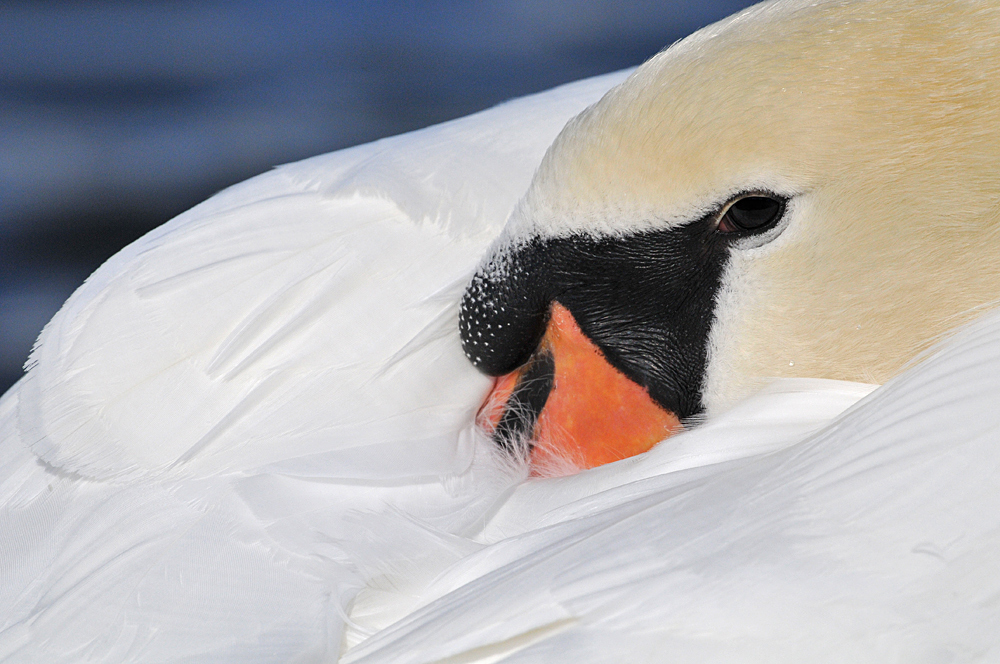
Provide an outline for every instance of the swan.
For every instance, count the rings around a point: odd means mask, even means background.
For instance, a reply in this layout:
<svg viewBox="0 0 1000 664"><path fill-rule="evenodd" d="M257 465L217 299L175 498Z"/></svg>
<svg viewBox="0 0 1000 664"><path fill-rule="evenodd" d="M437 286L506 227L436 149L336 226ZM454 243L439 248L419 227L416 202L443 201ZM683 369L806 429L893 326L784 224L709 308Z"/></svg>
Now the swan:
<svg viewBox="0 0 1000 664"><path fill-rule="evenodd" d="M1000 391L1000 315L988 312L997 297L1000 140L997 127L1000 10L988 4L778 0L752 8L679 42L636 70L582 81L440 126L292 164L228 189L124 249L90 277L42 331L25 377L0 400L0 660L14 662L287 662L776 661L992 661L1000 654L1000 570L993 559L1000 537L1000 420L993 402ZM645 434L628 450L613 432L634 421Z"/></svg>

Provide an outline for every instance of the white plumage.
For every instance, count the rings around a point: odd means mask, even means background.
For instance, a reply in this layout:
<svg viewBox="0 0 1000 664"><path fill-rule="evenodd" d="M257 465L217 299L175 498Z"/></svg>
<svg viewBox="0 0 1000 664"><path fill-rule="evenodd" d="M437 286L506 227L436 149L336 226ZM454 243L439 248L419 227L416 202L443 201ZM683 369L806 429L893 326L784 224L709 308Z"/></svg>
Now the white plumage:
<svg viewBox="0 0 1000 664"><path fill-rule="evenodd" d="M994 559L1000 540L1000 419L992 405L1000 388L1000 317L992 315L959 334L930 359L871 394L828 424L811 429L866 392L863 386L823 381L807 384L783 381L702 428L670 439L643 456L570 477L523 483L479 536L496 542L446 571L426 590L435 600L349 653L348 662L502 661L507 662L593 661L754 662L990 662L1000 656L996 625L1000 617L1000 572Z"/></svg>
<svg viewBox="0 0 1000 664"><path fill-rule="evenodd" d="M0 400L0 659L9 662L568 662L604 661L741 662L975 662L1000 660L1000 568L995 559L1000 535L1000 316L989 313L883 387L807 378L783 379L639 456L564 478L531 479L472 424L491 383L464 359L456 325L460 295L563 124L625 78L622 72L577 83L438 127L282 167L218 195L127 248L96 272L44 329L26 377Z"/></svg>
<svg viewBox="0 0 1000 664"><path fill-rule="evenodd" d="M453 534L474 525L512 479L512 471L477 473L492 469L491 442L476 439L472 419L491 382L466 363L457 338L457 302L475 264L530 181L533 166L566 120L624 77L613 73L438 127L293 164L231 188L129 246L96 272L46 327L31 358L32 370L2 400L0 512L0 661L325 661L339 654L343 616L366 573L352 557L355 547L368 546L364 565L377 565L377 514L365 525L365 512L402 514ZM398 541L380 546L395 557Z"/></svg>

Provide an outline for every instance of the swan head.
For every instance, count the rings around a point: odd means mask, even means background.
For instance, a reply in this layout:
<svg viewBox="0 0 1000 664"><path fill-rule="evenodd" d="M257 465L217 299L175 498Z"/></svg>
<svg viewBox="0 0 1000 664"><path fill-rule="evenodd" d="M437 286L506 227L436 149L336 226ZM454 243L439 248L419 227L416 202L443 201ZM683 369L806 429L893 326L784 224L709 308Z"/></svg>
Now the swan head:
<svg viewBox="0 0 1000 664"><path fill-rule="evenodd" d="M802 376L882 383L937 338L1000 297L1000 70L1000 8L989 3L835 2L776 2L758 5L664 50L566 126L545 156L531 184L464 295L460 325L465 352L479 369L500 378L482 419L503 446L530 451L538 464L559 459L584 468L643 451L702 415L725 409L772 378Z"/></svg>

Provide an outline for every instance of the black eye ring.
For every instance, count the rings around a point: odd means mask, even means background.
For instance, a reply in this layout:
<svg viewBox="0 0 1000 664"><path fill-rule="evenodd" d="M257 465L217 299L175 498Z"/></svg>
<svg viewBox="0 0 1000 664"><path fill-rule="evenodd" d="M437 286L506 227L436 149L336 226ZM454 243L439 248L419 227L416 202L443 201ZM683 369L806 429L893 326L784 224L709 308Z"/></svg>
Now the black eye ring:
<svg viewBox="0 0 1000 664"><path fill-rule="evenodd" d="M786 206L786 199L772 195L760 194L742 195L730 203L721 217L717 229L723 233L754 233L761 232L773 227L782 216Z"/></svg>

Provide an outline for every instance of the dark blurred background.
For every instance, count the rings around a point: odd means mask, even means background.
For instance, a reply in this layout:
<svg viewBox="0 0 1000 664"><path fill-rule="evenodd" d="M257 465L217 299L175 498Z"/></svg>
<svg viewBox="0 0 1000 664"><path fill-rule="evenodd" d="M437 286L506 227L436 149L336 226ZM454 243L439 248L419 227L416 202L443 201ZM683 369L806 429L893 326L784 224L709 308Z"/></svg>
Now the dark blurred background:
<svg viewBox="0 0 1000 664"><path fill-rule="evenodd" d="M17 380L37 333L82 280L121 247L222 188L279 164L463 116L505 100L581 78L637 65L668 44L751 3L745 0L590 1L586 0L402 1L321 2L313 0L206 2L4 2L0 3L0 394Z"/></svg>

